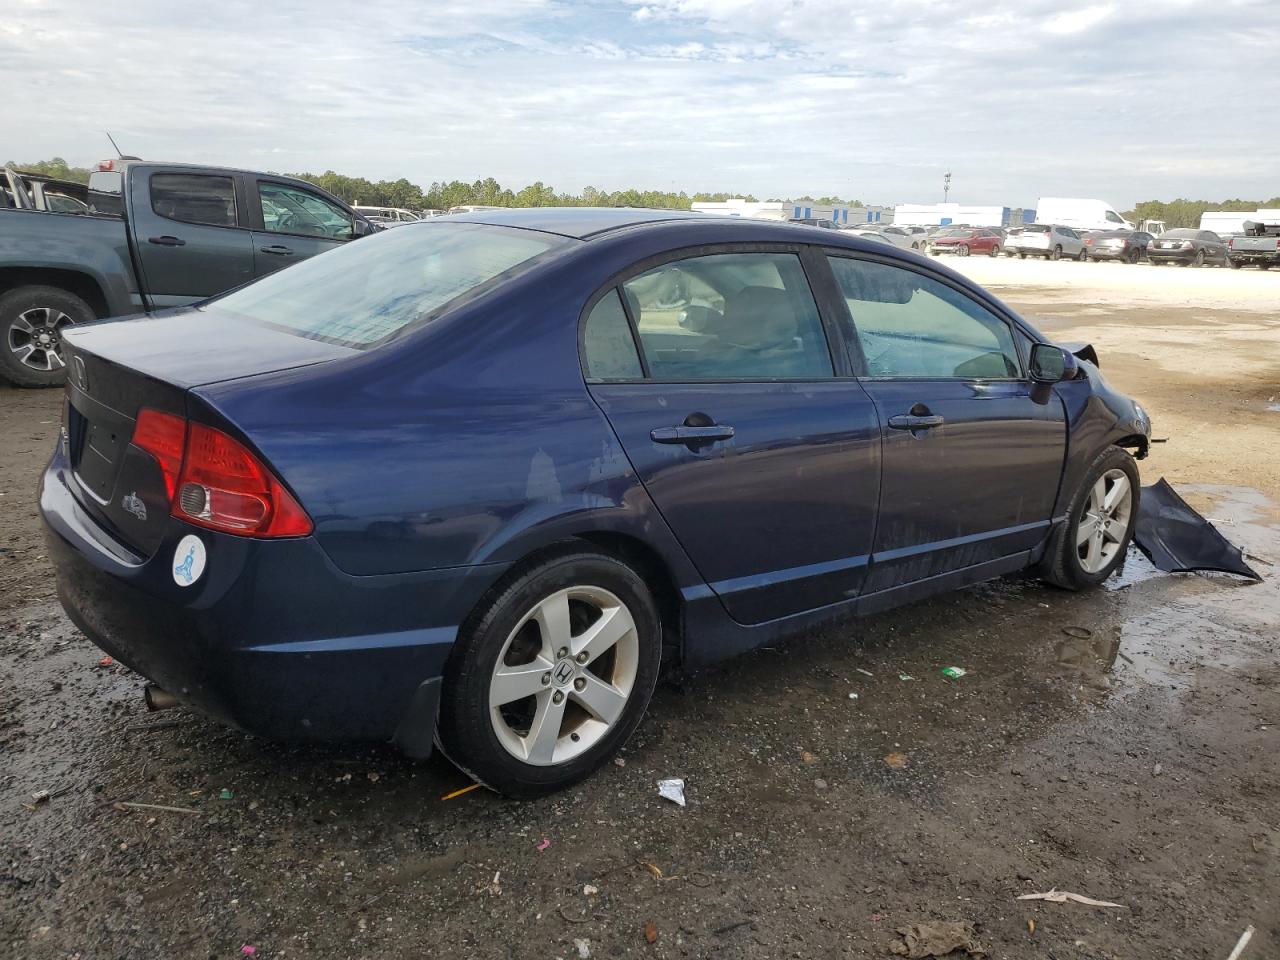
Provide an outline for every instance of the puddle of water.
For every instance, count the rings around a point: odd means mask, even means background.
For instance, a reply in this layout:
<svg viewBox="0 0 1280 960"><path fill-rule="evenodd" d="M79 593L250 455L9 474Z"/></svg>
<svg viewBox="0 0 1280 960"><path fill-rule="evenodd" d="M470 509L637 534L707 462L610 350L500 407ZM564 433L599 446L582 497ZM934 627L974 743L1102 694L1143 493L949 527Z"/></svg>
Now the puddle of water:
<svg viewBox="0 0 1280 960"><path fill-rule="evenodd" d="M1280 412L1280 403L1269 403L1265 405L1265 409L1270 412Z"/></svg>
<svg viewBox="0 0 1280 960"><path fill-rule="evenodd" d="M1114 574L1103 583L1104 588L1110 591L1120 590L1144 581L1169 575L1157 569L1141 551L1131 545L1121 566Z"/></svg>

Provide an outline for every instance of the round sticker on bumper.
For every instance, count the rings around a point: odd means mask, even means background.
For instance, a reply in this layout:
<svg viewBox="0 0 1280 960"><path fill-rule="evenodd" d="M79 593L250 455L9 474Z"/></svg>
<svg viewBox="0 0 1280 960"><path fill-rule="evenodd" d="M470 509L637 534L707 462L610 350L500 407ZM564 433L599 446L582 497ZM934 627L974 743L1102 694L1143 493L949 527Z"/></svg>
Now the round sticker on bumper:
<svg viewBox="0 0 1280 960"><path fill-rule="evenodd" d="M190 586L203 575L206 563L206 549L202 541L194 535L186 535L179 542L174 554L173 576L176 583L181 586Z"/></svg>

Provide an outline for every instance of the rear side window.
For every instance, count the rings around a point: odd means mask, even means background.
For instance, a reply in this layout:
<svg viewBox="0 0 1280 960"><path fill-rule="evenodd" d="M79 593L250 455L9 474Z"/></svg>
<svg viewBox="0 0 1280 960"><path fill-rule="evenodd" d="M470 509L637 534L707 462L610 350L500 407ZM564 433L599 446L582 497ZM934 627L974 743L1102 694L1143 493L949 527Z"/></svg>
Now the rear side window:
<svg viewBox="0 0 1280 960"><path fill-rule="evenodd" d="M887 264L832 257L830 263L849 308L870 376L880 378L931 379L1011 379L1021 377L1021 365L1009 325L972 299L949 286L925 276Z"/></svg>
<svg viewBox="0 0 1280 960"><path fill-rule="evenodd" d="M609 291L593 308L586 321L583 340L584 358L588 377L592 379L637 379L642 377L642 367L633 336L618 291L614 289Z"/></svg>
<svg viewBox="0 0 1280 960"><path fill-rule="evenodd" d="M460 222L434 222L407 230L389 230L342 246L272 274L217 300L220 307L243 318L305 337L360 348L374 346L411 327L438 317L462 298L523 271L537 257L575 242L566 238L535 231Z"/></svg>
<svg viewBox="0 0 1280 960"><path fill-rule="evenodd" d="M732 253L686 259L663 265L624 282L623 290L635 322L651 378L660 380L783 379L816 379L833 377L833 368L823 326L798 256L787 253Z"/></svg>
<svg viewBox="0 0 1280 960"><path fill-rule="evenodd" d="M184 174L153 174L150 179L151 201L153 212L162 217L187 223L234 227L238 221L233 178L217 176Z"/></svg>

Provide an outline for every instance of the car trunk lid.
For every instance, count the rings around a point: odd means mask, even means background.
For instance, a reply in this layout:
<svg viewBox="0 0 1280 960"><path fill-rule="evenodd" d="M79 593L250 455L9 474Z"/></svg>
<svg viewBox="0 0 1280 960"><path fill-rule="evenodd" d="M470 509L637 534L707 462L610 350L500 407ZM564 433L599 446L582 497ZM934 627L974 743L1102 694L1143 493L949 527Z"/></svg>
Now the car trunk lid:
<svg viewBox="0 0 1280 960"><path fill-rule="evenodd" d="M157 459L131 442L140 409L149 408L187 418L187 393L193 387L331 360L356 353L353 349L312 340L198 309L132 320L89 325L66 334L68 372L64 429L71 474L68 484L77 500L111 535L142 558L150 557L162 541L170 511L170 492Z"/></svg>

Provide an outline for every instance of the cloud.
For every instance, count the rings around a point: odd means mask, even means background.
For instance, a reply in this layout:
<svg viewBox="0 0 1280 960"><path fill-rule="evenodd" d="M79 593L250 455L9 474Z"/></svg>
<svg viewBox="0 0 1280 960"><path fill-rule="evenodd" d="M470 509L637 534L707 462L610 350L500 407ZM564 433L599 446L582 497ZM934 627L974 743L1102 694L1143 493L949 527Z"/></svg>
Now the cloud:
<svg viewBox="0 0 1280 960"><path fill-rule="evenodd" d="M1212 7L1181 0L1154 5L1097 3L1065 10L1058 0L883 0L875 5L829 0L436 0L427 15L411 0L375 0L355 8L331 0L227 1L193 15L184 6L158 0L30 0L9 8L0 24L0 82L6 91L6 161L59 155L86 164L109 154L102 129L111 129L125 150L144 156L296 171L332 168L376 178L405 176L418 182L492 175L515 187L538 179L561 188L638 186L737 190L767 196L838 194L883 202L933 200L949 167L956 200L1022 205L1041 195L1098 196L1121 206L1152 196L1271 196L1277 191L1266 158L1280 147L1267 105L1280 101L1280 75L1260 62L1280 44L1280 5L1266 0L1223 0ZM1250 63L1248 96L1223 96L1225 76Z"/></svg>

